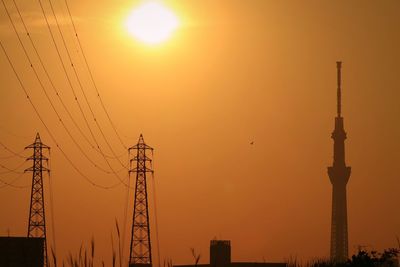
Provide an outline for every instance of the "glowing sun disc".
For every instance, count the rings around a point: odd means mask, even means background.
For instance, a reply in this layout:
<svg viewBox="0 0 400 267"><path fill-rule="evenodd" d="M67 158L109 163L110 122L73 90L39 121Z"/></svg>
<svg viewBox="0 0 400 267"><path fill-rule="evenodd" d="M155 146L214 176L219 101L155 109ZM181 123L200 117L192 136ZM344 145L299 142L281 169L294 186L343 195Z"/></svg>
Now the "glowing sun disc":
<svg viewBox="0 0 400 267"><path fill-rule="evenodd" d="M166 7L159 3L155 2L147 2L135 9L131 14L126 21L126 25L128 32L138 39L146 43L151 44L156 44L168 39L178 26L178 20L174 13Z"/></svg>

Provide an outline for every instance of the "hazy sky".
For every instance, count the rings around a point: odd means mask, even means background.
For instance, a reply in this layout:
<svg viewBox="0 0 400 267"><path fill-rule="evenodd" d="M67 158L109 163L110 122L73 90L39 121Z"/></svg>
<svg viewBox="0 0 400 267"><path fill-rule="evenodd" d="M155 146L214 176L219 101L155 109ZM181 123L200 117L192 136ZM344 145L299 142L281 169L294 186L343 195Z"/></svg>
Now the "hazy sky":
<svg viewBox="0 0 400 267"><path fill-rule="evenodd" d="M351 254L361 245L377 250L397 246L396 235L400 236L399 190L400 156L400 82L399 78L400 46L400 1L305 1L231 0L165 1L181 20L181 26L169 41L157 47L148 47L129 36L124 26L124 19L139 1L84 1L70 0L69 3L84 50L103 100L126 145L134 145L142 132L147 143L155 148L154 162L161 259L168 258L180 264L193 262L189 247L202 254L201 262L208 262L209 241L214 238L232 240L234 261L279 261L292 256L305 259L329 256L331 205L331 188L326 167L332 164L333 142L330 137L334 124L336 101L336 60L343 60L343 114L348 138L346 142L346 162L353 169L348 188L349 247ZM115 235L115 218L123 225L126 190L123 185L111 190L99 189L86 182L66 160L36 115L18 83L2 51L0 51L0 142L17 152L34 141L36 132L40 132L43 142L52 147L51 162L57 252L60 258L78 251L81 243L88 244L94 235L98 259L111 260L111 234ZM35 105L60 146L82 172L99 185L110 185L118 182L116 177L99 171L82 154L62 127L37 81L19 44L4 9L0 3L0 38ZM64 102L86 135L90 135L69 87L37 2L16 0L39 52ZM123 163L127 162L127 152L120 144L102 109L87 72L62 0L53 1L71 56L95 115L108 140ZM0 235L26 236L29 207L30 189L0 188ZM108 168L103 158L91 148L68 117L42 70L10 0L5 0L40 77L63 121L91 160L103 168ZM95 125L76 80L54 23L47 0L42 0L63 59L94 134L107 154L112 154ZM2 159L0 164L12 168L24 162L19 158ZM0 168L0 178L10 182L17 175ZM50 245L53 235L50 209L46 209ZM131 225L133 194L129 199L127 234ZM28 185L32 180L27 173L15 184ZM46 204L50 198L48 176L45 177ZM11 154L0 146L0 158ZM117 161L110 160L116 170L122 169ZM150 181L151 205L154 196L153 185ZM155 206L151 206L153 223ZM28 162L18 169L30 166ZM125 249L129 246L128 234ZM153 241L155 228L152 223Z"/></svg>

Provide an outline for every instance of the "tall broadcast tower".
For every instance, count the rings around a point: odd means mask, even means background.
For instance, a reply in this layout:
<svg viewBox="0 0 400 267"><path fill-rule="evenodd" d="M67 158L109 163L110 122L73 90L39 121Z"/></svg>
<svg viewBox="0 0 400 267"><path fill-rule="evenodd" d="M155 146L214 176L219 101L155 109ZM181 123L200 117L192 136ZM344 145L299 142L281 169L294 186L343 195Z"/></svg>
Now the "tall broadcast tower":
<svg viewBox="0 0 400 267"><path fill-rule="evenodd" d="M129 151L133 150L136 152L134 158L130 160L131 163L136 161L136 167L128 171L136 173L136 181L132 229L131 238L130 252L129 267L152 267L152 255L150 233L149 208L148 201L147 178L147 173L152 173L151 164L151 159L148 155L148 151L153 151L153 149L145 143L142 135L140 135L138 143L129 149Z"/></svg>
<svg viewBox="0 0 400 267"><path fill-rule="evenodd" d="M345 145L346 133L344 129L343 117L341 115L341 68L342 62L337 62L337 81L338 85L337 92L337 116L335 119L335 128L331 136L334 141L334 148L333 165L328 168L328 174L333 188L332 197L332 210L331 233L331 238L330 255L332 261L341 262L348 260L348 235L347 212L346 186L350 177L351 167L346 166L345 159Z"/></svg>

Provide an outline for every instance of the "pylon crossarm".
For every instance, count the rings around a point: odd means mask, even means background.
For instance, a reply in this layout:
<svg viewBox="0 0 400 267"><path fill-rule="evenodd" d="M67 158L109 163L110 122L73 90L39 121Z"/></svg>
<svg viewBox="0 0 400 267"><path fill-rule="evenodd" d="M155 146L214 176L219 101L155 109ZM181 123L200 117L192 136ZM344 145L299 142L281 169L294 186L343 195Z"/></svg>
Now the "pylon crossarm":
<svg viewBox="0 0 400 267"><path fill-rule="evenodd" d="M147 161L152 162L152 159L148 157L145 155L142 155L138 156L134 156L134 158L129 161L131 162L135 161L135 162L139 160Z"/></svg>
<svg viewBox="0 0 400 267"><path fill-rule="evenodd" d="M42 155L39 155L39 156L36 154L31 156L26 159L27 161L30 160L41 159L43 161L48 161L48 158Z"/></svg>

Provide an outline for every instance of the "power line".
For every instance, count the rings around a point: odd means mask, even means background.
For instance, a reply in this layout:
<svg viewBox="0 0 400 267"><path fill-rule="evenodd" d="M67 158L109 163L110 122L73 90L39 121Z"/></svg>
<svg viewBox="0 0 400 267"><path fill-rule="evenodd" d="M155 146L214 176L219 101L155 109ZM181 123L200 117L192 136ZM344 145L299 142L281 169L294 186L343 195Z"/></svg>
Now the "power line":
<svg viewBox="0 0 400 267"><path fill-rule="evenodd" d="M27 27L22 15L15 0L13 0L14 5L16 9L22 23L26 33L34 50L45 73L47 78L49 81L53 90L61 103L64 109L67 113L69 117L82 136L90 146L93 149L97 152L99 152L94 145L90 142L89 138L85 135L80 127L65 104L58 91L54 84L54 83L49 74L47 69L44 64L42 59L34 42ZM106 154L107 157L112 158L114 157L107 155Z"/></svg>
<svg viewBox="0 0 400 267"><path fill-rule="evenodd" d="M39 3L48 28L50 34L52 38L53 43L55 47L59 58L62 64L64 72L66 75L70 85L70 87L74 95L81 112L81 113L85 120L87 126L90 132L93 139L98 147L100 152L115 176L119 179L118 180L126 186L128 186L119 176L109 163L102 151L90 127L86 117L79 102L70 80L61 56L59 49L57 45L52 31L49 24L48 19L43 6L41 0L39 0ZM80 82L79 77L75 69L67 47L61 30L56 16L53 8L50 2L52 8L53 14L55 18L59 32L62 38L64 46L66 50L70 60L71 65L77 78L82 91L84 94L83 88ZM112 152L117 158L118 162L121 164L124 169L128 167L124 166L115 153L107 140L96 119L92 112L93 117L107 144Z"/></svg>
<svg viewBox="0 0 400 267"><path fill-rule="evenodd" d="M52 11L54 17L57 25L58 30L62 38L65 50L66 50L71 66L73 69L79 85L82 92L85 98L87 104L91 112L93 118L95 122L103 137L111 151L123 168L128 169L119 159L115 153L107 139L96 118L88 100L85 93L76 70L73 63L72 59L65 41L64 36L62 32L56 15L51 1L49 1ZM127 185L124 180L120 178L118 174L111 165L105 156L96 139L90 127L81 107L79 102L77 101L78 104L87 124L89 130L97 146L98 146L99 150L106 162L112 172L122 184L129 187L131 185ZM65 66L62 60L61 55L50 27L47 16L42 3L41 0L38 0L49 31L53 41L53 43L57 51L59 58L62 63L65 72L68 77L68 75ZM73 89L73 91L76 100L78 99ZM71 90L73 88L71 84Z"/></svg>
<svg viewBox="0 0 400 267"><path fill-rule="evenodd" d="M14 30L14 31L18 38L20 44L28 61L30 65L30 66L34 72L35 76L39 83L41 88L50 104L57 117L59 121L62 125L67 133L83 155L85 156L88 161L92 163L95 167L102 171L106 173L110 173L110 172L102 168L93 161L84 151L73 136L70 131L66 126L60 115L55 107L55 106L48 94L39 76L27 51L17 30L7 7L5 4L4 0L1 0ZM40 58L40 62L42 63L42 67L45 69L43 63ZM27 31L28 36L29 36L29 32ZM35 51L37 52L36 48L35 46Z"/></svg>
<svg viewBox="0 0 400 267"><path fill-rule="evenodd" d="M21 171L17 171L19 168L23 166L26 162L27 161L24 161L16 167L14 168L10 168L1 164L0 163L0 167L7 170L7 171L0 172L0 174L13 173L20 174L25 172Z"/></svg>
<svg viewBox="0 0 400 267"><path fill-rule="evenodd" d="M2 179L0 176L0 182L4 184L0 186L0 189L8 186L15 188L22 189L30 187L29 183L28 185L18 186L20 185L15 185L15 182L19 180L24 174L24 172L22 173L11 181L12 182L6 182L3 177Z"/></svg>
<svg viewBox="0 0 400 267"><path fill-rule="evenodd" d="M160 249L159 233L158 220L157 204L156 189L156 184L154 174L154 154L152 149L151 151L152 155L152 159L150 162L152 171L151 173L153 189L153 194L154 208L155 222L156 232L157 250L158 254L157 252L159 266L161 266L161 262L160 255L161 254Z"/></svg>
<svg viewBox="0 0 400 267"><path fill-rule="evenodd" d="M75 35L78 42L81 53L82 54L92 82L96 91L98 97L100 101L101 105L103 109L106 114L109 121L122 146L126 149L128 149L128 147L123 142L121 137L116 129L115 125L112 120L105 106L101 96L100 95L97 85L95 82L91 69L88 63L88 61L81 44L80 39L77 32L73 18L71 14L67 0L64 0L67 8L68 13L71 23L72 23Z"/></svg>
<svg viewBox="0 0 400 267"><path fill-rule="evenodd" d="M31 99L16 70L1 41L0 40L0 45L14 73L19 83L21 88L26 96L26 97L34 110L34 111L43 125L56 146L58 148L65 158L69 163L87 182L96 187L103 189L111 189L121 184L121 182L108 186L103 186L94 182L79 169L68 156L58 143L56 139L44 121L38 110Z"/></svg>
<svg viewBox="0 0 400 267"><path fill-rule="evenodd" d="M54 215L54 205L53 188L52 177L50 172L48 172L49 184L50 202L50 214L51 219L53 243L52 254L57 255L56 250L56 231ZM51 159L48 164L49 164L49 168L51 171ZM55 263L54 262L55 266L57 265L56 261ZM50 156L50 149L49 151L49 158Z"/></svg>
<svg viewBox="0 0 400 267"><path fill-rule="evenodd" d="M59 32L65 49L72 68L76 78L78 82L79 87L84 97L86 103L89 109L93 119L102 136L108 147L119 163L128 170L128 168L120 161L106 137L97 119L89 102L86 94L78 74L76 69L73 63L72 58L65 40L64 35L62 31L52 3L51 0L48 0L51 8L51 10L56 22L57 28ZM101 152L101 149L96 139L94 138L95 141L98 146L98 147ZM41 3L41 0L38 1Z"/></svg>
<svg viewBox="0 0 400 267"><path fill-rule="evenodd" d="M130 186L125 184L124 180L119 177L117 173L112 167L102 152L102 155L112 171L112 172L118 179L121 182L112 186L108 187L101 186L96 184L79 170L61 148L49 129L40 115L38 111L29 97L29 96L11 61L11 60L7 54L5 49L3 45L2 46L3 50L6 55L13 70L26 94L27 97L34 108L37 114L42 122L45 126L50 135L57 145L57 146L62 152L66 158L75 169L85 178L93 185L104 188L109 188L114 187L122 183L126 186ZM51 101L34 67L18 33L13 22L6 6L3 0L2 1L4 6L9 16L11 22L19 40L22 47L31 65L31 66L35 73L36 77L41 85L44 92L46 96L53 108L59 120L63 125L65 129L72 139L74 140L68 129L63 122L57 111ZM45 13L42 5L41 5L43 13L47 22L48 27L51 34L53 38L53 42L58 50L48 22L47 17ZM60 61L62 61L59 51L58 52L60 57ZM96 140L93 134L92 133L94 140ZM100 146L97 144L100 150L101 152ZM123 165L124 169L127 167ZM78 147L80 146L75 142ZM71 86L72 90L74 88ZM39 0L40 5L41 1ZM80 151L83 152L83 150Z"/></svg>
<svg viewBox="0 0 400 267"><path fill-rule="evenodd" d="M123 226L122 241L123 239L122 248L122 258L124 258L125 249L126 233L127 216L129 204L129 195L131 187L129 186L127 187L126 188L127 192L126 190L125 206L123 218ZM128 172L128 183L130 186L131 182L131 179L130 172ZM130 157L130 152L127 153L129 153L128 156L129 154L128 160ZM129 159L128 161L130 161ZM123 264L125 264L124 262Z"/></svg>
<svg viewBox="0 0 400 267"><path fill-rule="evenodd" d="M52 41L53 44L55 48L59 59L63 69L63 71L67 79L68 83L69 86L73 94L75 100L79 108L81 114L89 131L91 136L95 142L98 148L100 149L99 144L98 144L90 126L86 116L84 113L82 106L80 103L77 95L72 84L72 82L69 76L65 65L61 55L60 50L55 40L55 38L50 26L48 19L41 0L38 0L39 3L41 8L42 13L47 25L47 28L50 34Z"/></svg>
<svg viewBox="0 0 400 267"><path fill-rule="evenodd" d="M19 152L16 152L12 150L6 146L1 142L0 141L0 145L6 150L12 154L11 156L1 157L0 158L1 159L9 159L7 158L17 157L25 159L26 157L20 154L25 151L23 150Z"/></svg>
<svg viewBox="0 0 400 267"><path fill-rule="evenodd" d="M11 136L21 139L28 139L28 137L27 136L23 136L18 134L16 134L13 132L1 126L0 125L0 130L1 130L5 133Z"/></svg>

